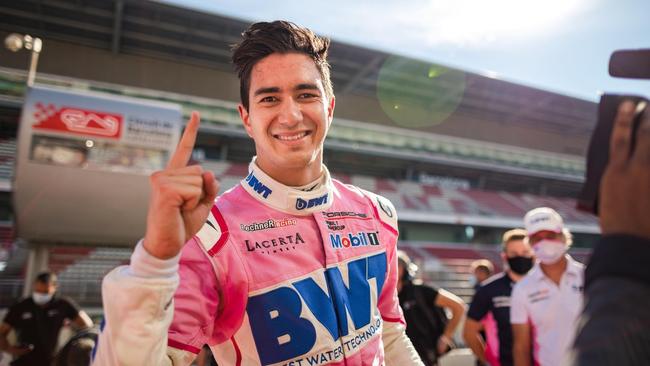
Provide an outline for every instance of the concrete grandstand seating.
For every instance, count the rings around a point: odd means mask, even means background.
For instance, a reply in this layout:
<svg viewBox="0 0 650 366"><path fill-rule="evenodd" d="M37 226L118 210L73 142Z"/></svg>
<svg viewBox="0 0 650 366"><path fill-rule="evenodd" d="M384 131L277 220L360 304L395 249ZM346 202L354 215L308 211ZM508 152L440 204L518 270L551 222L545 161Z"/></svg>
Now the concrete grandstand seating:
<svg viewBox="0 0 650 366"><path fill-rule="evenodd" d="M13 175L14 164L16 152L16 140L12 138L10 139L0 139L0 181L11 182Z"/></svg>
<svg viewBox="0 0 650 366"><path fill-rule="evenodd" d="M61 293L71 297L81 304L87 306L101 306L101 282L104 275L117 266L128 263L132 250L131 248L95 247L57 247L50 250L49 267L58 274Z"/></svg>
<svg viewBox="0 0 650 366"><path fill-rule="evenodd" d="M343 181L380 194L391 200L400 211L407 210L452 215L466 215L486 217L494 217L521 218L526 211L535 207L544 206L554 207L568 222L595 224L595 218L588 214L575 210L575 201L567 198L543 197L527 194L507 192L486 191L474 189L463 189L428 185L407 181L399 181L388 179L356 175L339 175L334 172L334 176ZM213 171L221 182L222 192L238 183L241 178L247 174L247 165L216 161L201 162L205 168ZM10 183L13 175L14 159L16 148L16 139L5 139L0 141L0 182Z"/></svg>
<svg viewBox="0 0 650 366"><path fill-rule="evenodd" d="M366 122L336 118L336 123L332 124L328 139L345 144L354 144L408 153L415 153L445 159L452 159L480 164L489 164L495 167L505 167L550 173L555 176L570 176L574 178L584 177L584 157L541 151L482 141L388 127ZM182 106L186 119L193 110L201 111L202 122L208 125L223 127L227 130L243 132L243 128L234 102L129 86L112 84L39 73L37 83L73 89L80 91L84 90L177 103ZM24 72L0 66L0 95L14 99L21 97L24 91Z"/></svg>
<svg viewBox="0 0 650 366"><path fill-rule="evenodd" d="M14 239L14 230L13 225L9 222L5 223L0 223L0 247L7 247L12 244L12 243Z"/></svg>
<svg viewBox="0 0 650 366"><path fill-rule="evenodd" d="M514 204L511 202L505 199L498 193L473 190L464 191L464 194L474 201L479 202L485 207L495 213L510 216L517 216L521 214L523 208Z"/></svg>
<svg viewBox="0 0 650 366"><path fill-rule="evenodd" d="M543 197L525 194L444 187L358 175L343 175L343 181L381 194L390 199L401 213L407 212L432 213L442 217L479 217L520 219L526 211L537 206L547 205L555 208L570 222L595 224L595 219L573 209L574 201L566 198ZM132 248L112 248L59 247L51 249L49 266L59 274L61 285L61 292L71 296L85 306L99 306L101 302L101 278L113 268L128 262ZM498 246L478 246L461 244L400 243L400 247L408 252L420 266L425 280L454 293L469 302L474 291L469 284L469 265L474 259L485 258L490 259L498 269L500 263ZM236 185L247 172L247 165L216 161L201 162L205 169L213 170L221 182L222 192ZM0 240L13 240L13 232L10 224L5 233L0 225ZM578 252L576 258L585 261L587 252ZM334 171L334 177L340 178ZM9 143L3 146L13 146Z"/></svg>
<svg viewBox="0 0 650 366"><path fill-rule="evenodd" d="M575 200L568 198L545 197L528 194L447 187L428 185L407 181L402 181L358 175L344 175L344 181L380 194L390 200L401 213L410 211L458 217L483 217L501 219L521 220L526 211L536 207L548 206L557 210L565 219L569 223L584 224L596 227L596 218L591 215L577 211L575 207ZM213 170L221 182L222 191L232 187L247 173L247 166L243 164L235 164L224 162L204 162L204 167ZM338 173L332 172L334 178L339 178Z"/></svg>
<svg viewBox="0 0 650 366"><path fill-rule="evenodd" d="M128 264L132 248L86 247L57 247L50 250L49 267L58 274L61 293L74 299L84 306L101 306L101 283L103 276L118 265ZM419 266L421 278L427 282L443 288L461 297L466 301L470 301L473 294L473 289L468 281L471 275L468 271L469 265L473 260L481 258L490 258L498 268L499 262L494 259L498 254L498 247L490 247L472 246L460 244L441 244L400 242L399 247L407 252Z"/></svg>
<svg viewBox="0 0 650 366"><path fill-rule="evenodd" d="M6 269L7 263L12 253L13 245L12 246L15 236L13 225L11 222L0 222L0 271L4 271Z"/></svg>
<svg viewBox="0 0 650 366"><path fill-rule="evenodd" d="M49 268L53 271L59 273L66 270L68 266L72 265L88 256L88 254L95 249L88 247L54 247L49 250Z"/></svg>
<svg viewBox="0 0 650 366"><path fill-rule="evenodd" d="M500 257L500 245L476 245L453 243L439 243L403 242L398 243L398 247L406 252L419 267L418 277L427 283L451 292L460 297L467 303L471 302L474 290L469 281L473 275L470 271L470 266L473 261L479 259L488 259L495 265L495 273L502 271L502 261ZM572 249L570 252L573 258L582 263L587 263L591 251L586 249Z"/></svg>
<svg viewBox="0 0 650 366"><path fill-rule="evenodd" d="M488 247L479 249L479 247L460 244L446 244L399 242L399 248L407 252L415 263L419 266L418 277L426 283L451 292L460 297L466 302L470 302L474 292L474 290L469 282L472 275L469 271L470 264L477 259L482 259L486 257L485 252L497 253L497 250Z"/></svg>
<svg viewBox="0 0 650 366"><path fill-rule="evenodd" d="M397 246L406 252L420 268L418 277L428 283L440 288L444 288L460 297L466 302L470 302L474 292L469 280L472 275L469 270L471 262L477 259L489 259L495 266L495 271L501 271L500 247L496 245L476 245L452 243L437 243L407 242L401 241ZM61 293L71 297L84 306L101 306L101 282L104 275L117 266L124 264L128 264L132 249L128 248L97 247L93 248L75 247L57 247L50 251L50 267L58 273ZM589 251L582 249L572 250L573 257L585 264L588 259Z"/></svg>

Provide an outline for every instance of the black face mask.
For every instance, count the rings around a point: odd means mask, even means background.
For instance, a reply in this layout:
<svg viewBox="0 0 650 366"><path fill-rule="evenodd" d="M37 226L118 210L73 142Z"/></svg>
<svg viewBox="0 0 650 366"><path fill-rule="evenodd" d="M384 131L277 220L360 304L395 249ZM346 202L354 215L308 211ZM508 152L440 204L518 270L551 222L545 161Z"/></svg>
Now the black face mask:
<svg viewBox="0 0 650 366"><path fill-rule="evenodd" d="M527 273L531 269L533 265L533 257L529 257L515 256L517 257L507 258L507 261L510 269L517 274L523 275Z"/></svg>

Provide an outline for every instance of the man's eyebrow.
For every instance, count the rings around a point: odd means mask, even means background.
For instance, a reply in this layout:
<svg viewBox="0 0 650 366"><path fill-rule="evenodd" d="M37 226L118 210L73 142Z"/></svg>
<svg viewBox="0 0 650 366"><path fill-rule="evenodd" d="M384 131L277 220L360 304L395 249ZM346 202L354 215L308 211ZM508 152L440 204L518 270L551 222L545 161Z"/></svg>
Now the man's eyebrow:
<svg viewBox="0 0 650 366"><path fill-rule="evenodd" d="M276 87L264 87L258 89L254 92L254 96L257 96L262 94L277 93L280 91L280 88Z"/></svg>
<svg viewBox="0 0 650 366"><path fill-rule="evenodd" d="M302 90L315 90L320 91L320 90L316 84L308 83L303 83L299 84L293 89L297 91Z"/></svg>

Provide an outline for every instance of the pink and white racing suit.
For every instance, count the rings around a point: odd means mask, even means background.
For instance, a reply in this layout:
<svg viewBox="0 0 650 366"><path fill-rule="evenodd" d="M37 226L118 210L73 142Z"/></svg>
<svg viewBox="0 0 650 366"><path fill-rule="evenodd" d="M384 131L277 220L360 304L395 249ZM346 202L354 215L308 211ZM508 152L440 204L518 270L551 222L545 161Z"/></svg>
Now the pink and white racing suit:
<svg viewBox="0 0 650 366"><path fill-rule="evenodd" d="M290 188L275 181L259 169L253 161L250 166L250 173L241 183L218 198L205 225L185 246L177 258L161 260L149 255L139 243L132 256L130 266L117 267L105 277L103 284L105 319L94 357L94 365L189 365L204 344L209 344L220 365L285 365L289 366L334 365L421 365L419 359L404 331L404 322L396 293L397 271L396 244L398 235L396 211L389 201L376 195L331 179L328 172L310 187Z"/></svg>

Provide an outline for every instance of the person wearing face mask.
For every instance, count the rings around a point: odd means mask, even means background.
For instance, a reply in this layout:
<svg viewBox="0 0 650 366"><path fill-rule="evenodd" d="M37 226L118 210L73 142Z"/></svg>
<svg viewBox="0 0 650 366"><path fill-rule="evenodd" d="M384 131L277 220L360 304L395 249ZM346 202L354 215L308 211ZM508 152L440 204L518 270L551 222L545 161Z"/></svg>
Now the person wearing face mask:
<svg viewBox="0 0 650 366"><path fill-rule="evenodd" d="M526 231L522 229L512 229L503 234L501 257L504 263L506 270L487 279L475 293L468 311L463 333L466 344L473 350L479 365L504 366L513 366L512 351L512 336L510 320L510 299L512 288L532 267L534 262L533 251L526 240ZM486 337L481 336L481 328L485 328Z"/></svg>
<svg viewBox="0 0 650 366"><path fill-rule="evenodd" d="M493 275L494 271L494 266L489 260L485 259L479 259L472 262L470 266L470 270L473 275L470 279L470 283L476 292L483 282Z"/></svg>
<svg viewBox="0 0 650 366"><path fill-rule="evenodd" d="M565 227L561 216L553 209L546 207L530 210L525 216L524 220L529 242L533 249L538 261L524 278L515 285L512 292L510 317L513 334L513 355L516 366L531 366L531 350L534 349L534 362L542 366L553 366L562 364L568 355L574 336L583 301L584 265L574 260L567 252L572 242L570 232Z"/></svg>
<svg viewBox="0 0 650 366"><path fill-rule="evenodd" d="M56 275L50 272L43 272L38 275L34 283L32 296L24 299L10 307L0 327L0 350L11 354L15 359L11 362L11 366L33 365L49 365L53 361L60 331L66 320L71 321L77 328L84 329L91 327L93 323L86 313L70 300L56 295L57 282ZM17 336L17 345L10 345L6 337L13 329Z"/></svg>

